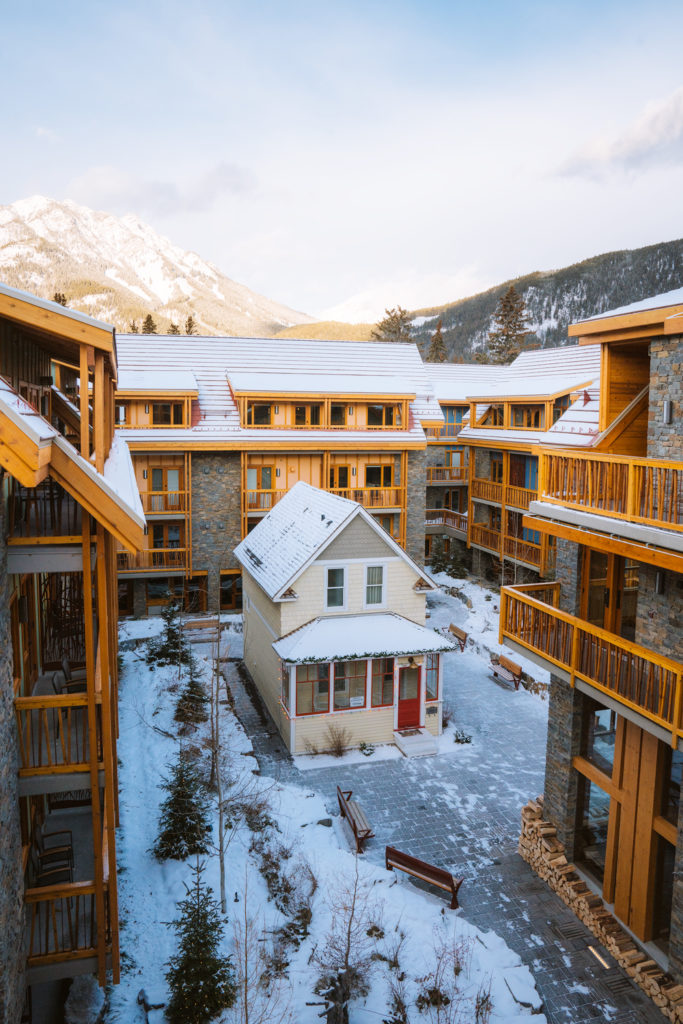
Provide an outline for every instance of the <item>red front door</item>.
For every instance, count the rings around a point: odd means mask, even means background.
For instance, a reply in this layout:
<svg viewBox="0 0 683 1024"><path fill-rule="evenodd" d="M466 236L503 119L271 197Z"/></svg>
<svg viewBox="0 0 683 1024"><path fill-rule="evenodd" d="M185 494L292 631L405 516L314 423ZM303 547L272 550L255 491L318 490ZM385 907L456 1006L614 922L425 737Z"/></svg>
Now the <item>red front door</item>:
<svg viewBox="0 0 683 1024"><path fill-rule="evenodd" d="M419 727L420 719L420 672L419 668L400 668L399 673L398 727L399 730L414 727Z"/></svg>

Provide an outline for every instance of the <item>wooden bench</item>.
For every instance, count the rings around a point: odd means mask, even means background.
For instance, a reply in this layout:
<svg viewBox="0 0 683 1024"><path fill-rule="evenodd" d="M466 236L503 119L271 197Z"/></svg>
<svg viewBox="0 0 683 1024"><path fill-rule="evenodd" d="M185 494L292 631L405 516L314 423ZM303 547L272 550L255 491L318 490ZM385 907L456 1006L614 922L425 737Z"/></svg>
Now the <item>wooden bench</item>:
<svg viewBox="0 0 683 1024"><path fill-rule="evenodd" d="M468 634L463 630L452 623L448 626L448 631L458 643L461 651L464 651L468 638Z"/></svg>
<svg viewBox="0 0 683 1024"><path fill-rule="evenodd" d="M351 800L352 791L343 791L337 785L337 796L341 815L346 818L350 825L354 835L356 844L356 852L360 854L363 850L363 845L366 840L374 837L374 833L359 802Z"/></svg>
<svg viewBox="0 0 683 1024"><path fill-rule="evenodd" d="M493 675L497 677L499 676L504 680L510 683L514 683L515 690L518 690L522 677L522 667L505 656L500 656L498 663L492 661L491 666Z"/></svg>
<svg viewBox="0 0 683 1024"><path fill-rule="evenodd" d="M427 863L419 859L406 854L388 845L385 852L385 865L388 870L398 869L439 888L451 894L450 909L458 909L459 905L457 895L463 879L454 877L450 872Z"/></svg>

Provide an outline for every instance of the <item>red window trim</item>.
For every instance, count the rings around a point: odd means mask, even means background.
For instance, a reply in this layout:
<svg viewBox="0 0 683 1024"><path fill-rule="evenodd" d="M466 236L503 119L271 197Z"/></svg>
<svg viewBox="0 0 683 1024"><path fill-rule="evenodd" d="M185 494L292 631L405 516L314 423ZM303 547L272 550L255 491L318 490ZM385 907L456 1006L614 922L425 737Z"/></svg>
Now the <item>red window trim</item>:
<svg viewBox="0 0 683 1024"><path fill-rule="evenodd" d="M315 715L330 714L330 682L329 663L323 663L328 665L328 702L326 710L318 710L314 708L314 693L313 688L316 683L320 681L319 679L313 680L301 680L295 679L295 688L296 717L309 717ZM311 704L313 710L305 712L299 710L299 686L303 686L305 683L309 683L311 687ZM298 666L296 667L309 667L307 666ZM313 663L316 664L324 664L322 663Z"/></svg>
<svg viewBox="0 0 683 1024"><path fill-rule="evenodd" d="M367 708L367 672L368 662L373 659L349 659L339 662L333 662L332 680L331 713L339 713L353 711L359 711ZM358 664L363 663L365 666L363 696L363 704L339 708L335 707L336 665L349 664ZM356 679L362 678L358 675L343 678Z"/></svg>
<svg viewBox="0 0 683 1024"><path fill-rule="evenodd" d="M387 658L383 659L372 659L371 672L371 707L375 708L388 707L392 707L394 704L393 679L395 670L395 660L393 657L390 659ZM374 674L372 670L376 661L380 661L381 660L387 661L391 660L392 663L392 695L390 703L375 703L373 697L373 692Z"/></svg>
<svg viewBox="0 0 683 1024"><path fill-rule="evenodd" d="M434 669L432 669L436 674L436 682L435 691L436 695L432 697L428 695L428 676L430 669L428 659L425 663L425 701L430 702L439 701L439 653L426 654L427 659L433 658L437 660Z"/></svg>

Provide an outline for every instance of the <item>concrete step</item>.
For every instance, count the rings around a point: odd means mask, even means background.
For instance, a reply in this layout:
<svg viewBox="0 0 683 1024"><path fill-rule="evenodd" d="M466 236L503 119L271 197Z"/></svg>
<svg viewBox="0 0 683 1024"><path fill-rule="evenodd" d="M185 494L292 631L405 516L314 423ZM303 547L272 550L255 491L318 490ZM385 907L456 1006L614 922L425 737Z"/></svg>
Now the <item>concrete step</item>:
<svg viewBox="0 0 683 1024"><path fill-rule="evenodd" d="M404 755L409 758L430 756L437 753L437 746L434 737L424 728L418 729L411 729L394 732L394 742Z"/></svg>

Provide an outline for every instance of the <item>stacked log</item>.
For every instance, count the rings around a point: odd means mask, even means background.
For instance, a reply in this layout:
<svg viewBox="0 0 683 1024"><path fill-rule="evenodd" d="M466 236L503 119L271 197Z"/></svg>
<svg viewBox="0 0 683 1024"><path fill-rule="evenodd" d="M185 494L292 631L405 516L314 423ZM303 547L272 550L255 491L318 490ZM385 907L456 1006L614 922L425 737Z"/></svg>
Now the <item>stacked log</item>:
<svg viewBox="0 0 683 1024"><path fill-rule="evenodd" d="M539 796L522 807L522 824L518 850L522 857L587 927L641 989L670 1021L683 1024L683 985L678 984L638 947L605 906L601 897L592 892L578 874L573 864L568 862L564 846L557 837L557 829L543 817L543 796Z"/></svg>

